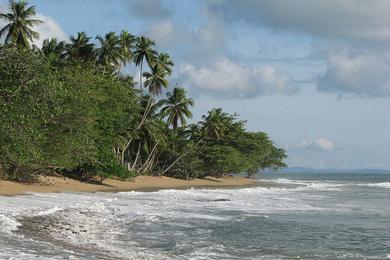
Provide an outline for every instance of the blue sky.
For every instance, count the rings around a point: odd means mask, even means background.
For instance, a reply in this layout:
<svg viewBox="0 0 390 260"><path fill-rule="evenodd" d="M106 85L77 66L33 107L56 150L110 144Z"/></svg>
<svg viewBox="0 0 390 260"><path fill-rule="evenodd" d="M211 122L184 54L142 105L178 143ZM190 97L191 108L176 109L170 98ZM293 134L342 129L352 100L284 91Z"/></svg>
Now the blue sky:
<svg viewBox="0 0 390 260"><path fill-rule="evenodd" d="M248 120L248 129L255 131L266 131L278 145L286 149L289 156L287 163L291 166L301 166L319 168L390 168L390 17L388 13L390 1L382 0L363 1L357 0L298 0L282 1L260 0L111 0L29 0L36 6L40 16L46 23L38 28L43 38L54 36L64 40L71 35L83 30L91 36L124 29L138 35L147 35L156 41L159 50L168 52L175 59L175 70L171 80L172 86L177 84L186 88L195 100L194 121L213 107L221 107L229 112L237 112L242 119ZM0 9L5 10L8 1L0 0ZM128 68L129 73L137 74L134 68Z"/></svg>

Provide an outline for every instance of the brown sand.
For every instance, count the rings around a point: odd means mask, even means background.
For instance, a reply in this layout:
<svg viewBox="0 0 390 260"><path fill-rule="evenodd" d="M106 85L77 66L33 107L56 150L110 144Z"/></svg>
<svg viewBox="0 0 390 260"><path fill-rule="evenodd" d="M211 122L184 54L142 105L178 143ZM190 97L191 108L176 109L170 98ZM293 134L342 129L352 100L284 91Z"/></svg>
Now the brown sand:
<svg viewBox="0 0 390 260"><path fill-rule="evenodd" d="M223 187L252 186L256 184L256 180L239 177L223 177L219 178L209 177L201 179L183 180L166 177L139 176L131 180L125 181L121 181L113 179L108 179L103 182L103 184L94 184L82 182L76 180L70 179L65 180L61 178L50 177L50 181L46 179L42 179L40 183L27 185L24 184L0 180L0 195L12 195L23 194L29 192L43 193L58 192L108 192L131 191L150 191L162 189L182 189L194 187L216 187L214 188Z"/></svg>

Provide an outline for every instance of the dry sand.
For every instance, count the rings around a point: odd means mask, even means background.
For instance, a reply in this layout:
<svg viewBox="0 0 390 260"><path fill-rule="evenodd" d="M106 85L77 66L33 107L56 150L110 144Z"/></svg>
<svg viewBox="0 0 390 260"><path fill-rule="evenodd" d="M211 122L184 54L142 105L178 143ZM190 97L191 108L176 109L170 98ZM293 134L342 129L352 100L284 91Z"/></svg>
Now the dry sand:
<svg viewBox="0 0 390 260"><path fill-rule="evenodd" d="M70 179L65 180L61 178L54 177L50 177L50 181L46 179L42 179L40 183L28 185L24 184L0 180L0 195L17 195L32 192L39 193L62 192L108 192L131 191L150 191L162 189L182 189L194 187L202 188L203 187L225 187L248 186L253 186L256 184L256 180L239 177L223 177L219 178L209 177L201 179L183 180L167 177L139 176L131 180L123 181L112 179L108 179L103 182L103 184L94 184L82 182L76 180Z"/></svg>

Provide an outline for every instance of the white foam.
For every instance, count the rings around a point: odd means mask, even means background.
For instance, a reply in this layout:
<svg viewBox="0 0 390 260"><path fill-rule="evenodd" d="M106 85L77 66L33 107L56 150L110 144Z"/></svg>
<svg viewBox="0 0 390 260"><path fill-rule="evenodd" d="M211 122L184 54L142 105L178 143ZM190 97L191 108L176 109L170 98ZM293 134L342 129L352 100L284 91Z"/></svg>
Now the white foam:
<svg viewBox="0 0 390 260"><path fill-rule="evenodd" d="M9 216L7 216L0 214L0 221L1 231L9 233L13 233L11 232L16 230L21 224L18 222L13 218Z"/></svg>
<svg viewBox="0 0 390 260"><path fill-rule="evenodd" d="M346 186L347 186L347 184L330 181L309 181L293 180L282 178L280 178L275 180L276 183L285 184L287 184L301 186L296 189L304 190L306 189L317 190L340 190L341 187Z"/></svg>
<svg viewBox="0 0 390 260"><path fill-rule="evenodd" d="M381 182L379 183L371 183L361 184L357 184L358 186L371 187L383 188L390 189L390 182Z"/></svg>

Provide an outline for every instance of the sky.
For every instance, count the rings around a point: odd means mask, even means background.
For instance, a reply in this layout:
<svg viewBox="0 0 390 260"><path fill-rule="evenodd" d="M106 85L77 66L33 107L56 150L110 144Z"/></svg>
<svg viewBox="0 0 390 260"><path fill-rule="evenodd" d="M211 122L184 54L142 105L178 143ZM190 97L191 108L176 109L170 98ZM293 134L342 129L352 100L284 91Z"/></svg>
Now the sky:
<svg viewBox="0 0 390 260"><path fill-rule="evenodd" d="M334 168L345 169L367 168L390 169L390 15L390 1L384 0L295 0L283 1L261 0L42 0L29 0L30 4L36 5L39 18L46 22L35 29L42 35L38 45L46 38L55 37L64 40L82 30L91 36L102 35L110 31L119 32L123 29L137 35L145 35L155 40L159 51L168 52L175 61L174 72L170 79L171 85L185 87L196 102L193 121L200 120L201 116L214 107L220 107L231 113L238 113L240 118L248 121L247 126L250 131L266 131L277 145L286 149L288 156L286 162L292 167ZM0 11L6 10L7 1L0 0ZM137 75L135 68L127 68L127 72Z"/></svg>

